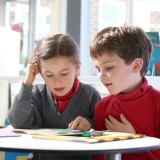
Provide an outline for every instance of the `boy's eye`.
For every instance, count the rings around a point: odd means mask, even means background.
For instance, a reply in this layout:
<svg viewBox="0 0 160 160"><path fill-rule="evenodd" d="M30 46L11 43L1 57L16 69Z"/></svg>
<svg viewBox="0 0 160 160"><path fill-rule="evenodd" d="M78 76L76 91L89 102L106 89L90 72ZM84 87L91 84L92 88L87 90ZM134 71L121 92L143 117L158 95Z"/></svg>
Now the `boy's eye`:
<svg viewBox="0 0 160 160"><path fill-rule="evenodd" d="M100 73L100 71L101 70L97 69L97 73Z"/></svg>
<svg viewBox="0 0 160 160"><path fill-rule="evenodd" d="M114 67L112 66L110 67L106 67L106 70L110 70Z"/></svg>
<svg viewBox="0 0 160 160"><path fill-rule="evenodd" d="M46 75L46 77L52 77L54 75Z"/></svg>

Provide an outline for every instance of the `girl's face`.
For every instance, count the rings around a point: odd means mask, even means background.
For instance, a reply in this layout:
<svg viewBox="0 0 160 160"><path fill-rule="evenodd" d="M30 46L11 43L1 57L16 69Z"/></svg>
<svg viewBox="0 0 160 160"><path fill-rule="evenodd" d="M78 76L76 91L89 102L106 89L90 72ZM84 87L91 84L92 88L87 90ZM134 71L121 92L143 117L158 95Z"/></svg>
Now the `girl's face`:
<svg viewBox="0 0 160 160"><path fill-rule="evenodd" d="M142 82L142 77L140 76L140 72L142 65L143 64L142 59L138 58L134 60L131 64L127 65L122 58L119 57L115 54L111 56L105 52L103 55L93 59L94 62L97 69L99 73L99 77L101 81L111 94L126 93L128 93L134 91Z"/></svg>
<svg viewBox="0 0 160 160"><path fill-rule="evenodd" d="M68 93L71 89L73 85L75 78L79 70L80 66L80 64L73 64L73 61L72 63L71 58L60 56L62 57L57 57L51 58L47 60L40 60L40 69L41 75L50 91L54 94L58 96L63 96Z"/></svg>

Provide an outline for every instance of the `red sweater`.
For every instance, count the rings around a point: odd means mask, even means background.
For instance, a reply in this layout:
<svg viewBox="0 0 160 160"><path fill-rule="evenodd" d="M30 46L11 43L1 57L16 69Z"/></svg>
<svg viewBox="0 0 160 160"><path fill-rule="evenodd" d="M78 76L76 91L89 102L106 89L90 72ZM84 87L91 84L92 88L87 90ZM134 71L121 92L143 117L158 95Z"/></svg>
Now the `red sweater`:
<svg viewBox="0 0 160 160"><path fill-rule="evenodd" d="M73 95L78 91L80 84L80 82L78 78L76 77L72 88L71 89L66 95L62 96L57 96L52 93L53 96L55 96L57 103L59 112L61 113L65 110Z"/></svg>
<svg viewBox="0 0 160 160"><path fill-rule="evenodd" d="M148 136L150 136L160 138L160 91L155 90L152 86L149 86L147 81L148 80L144 79L144 83L136 90L131 93L127 94L121 94L111 95L104 98L96 105L95 114L95 126L97 130L104 130L106 129L104 120L108 115L112 115L120 121L120 114L124 114L124 115L132 125L136 131L137 133L144 134ZM135 153L123 154L122 156L122 160L160 160L160 150L154 150L141 153L143 152ZM96 160L101 160L103 159L102 155L101 157L93 158Z"/></svg>

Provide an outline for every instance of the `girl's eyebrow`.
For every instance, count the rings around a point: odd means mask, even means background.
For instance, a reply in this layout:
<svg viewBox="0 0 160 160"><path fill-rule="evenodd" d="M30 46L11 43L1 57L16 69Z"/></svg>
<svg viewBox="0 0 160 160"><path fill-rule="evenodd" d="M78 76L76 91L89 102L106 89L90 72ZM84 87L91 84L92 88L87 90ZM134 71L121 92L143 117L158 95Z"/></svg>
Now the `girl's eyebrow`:
<svg viewBox="0 0 160 160"><path fill-rule="evenodd" d="M64 71L66 71L70 69L68 68L61 70L61 72Z"/></svg>
<svg viewBox="0 0 160 160"><path fill-rule="evenodd" d="M68 68L64 69L59 72L67 71L70 69ZM52 73L54 72L48 71L44 71L44 73Z"/></svg>

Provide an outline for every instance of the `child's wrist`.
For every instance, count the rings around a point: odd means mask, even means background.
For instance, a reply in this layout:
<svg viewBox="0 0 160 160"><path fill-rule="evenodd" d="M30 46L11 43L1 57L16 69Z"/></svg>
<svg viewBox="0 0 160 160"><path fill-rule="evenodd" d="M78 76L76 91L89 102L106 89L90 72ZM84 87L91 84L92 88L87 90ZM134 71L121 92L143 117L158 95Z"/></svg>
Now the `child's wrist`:
<svg viewBox="0 0 160 160"><path fill-rule="evenodd" d="M27 81L25 79L23 83L26 85L31 86L33 82Z"/></svg>

